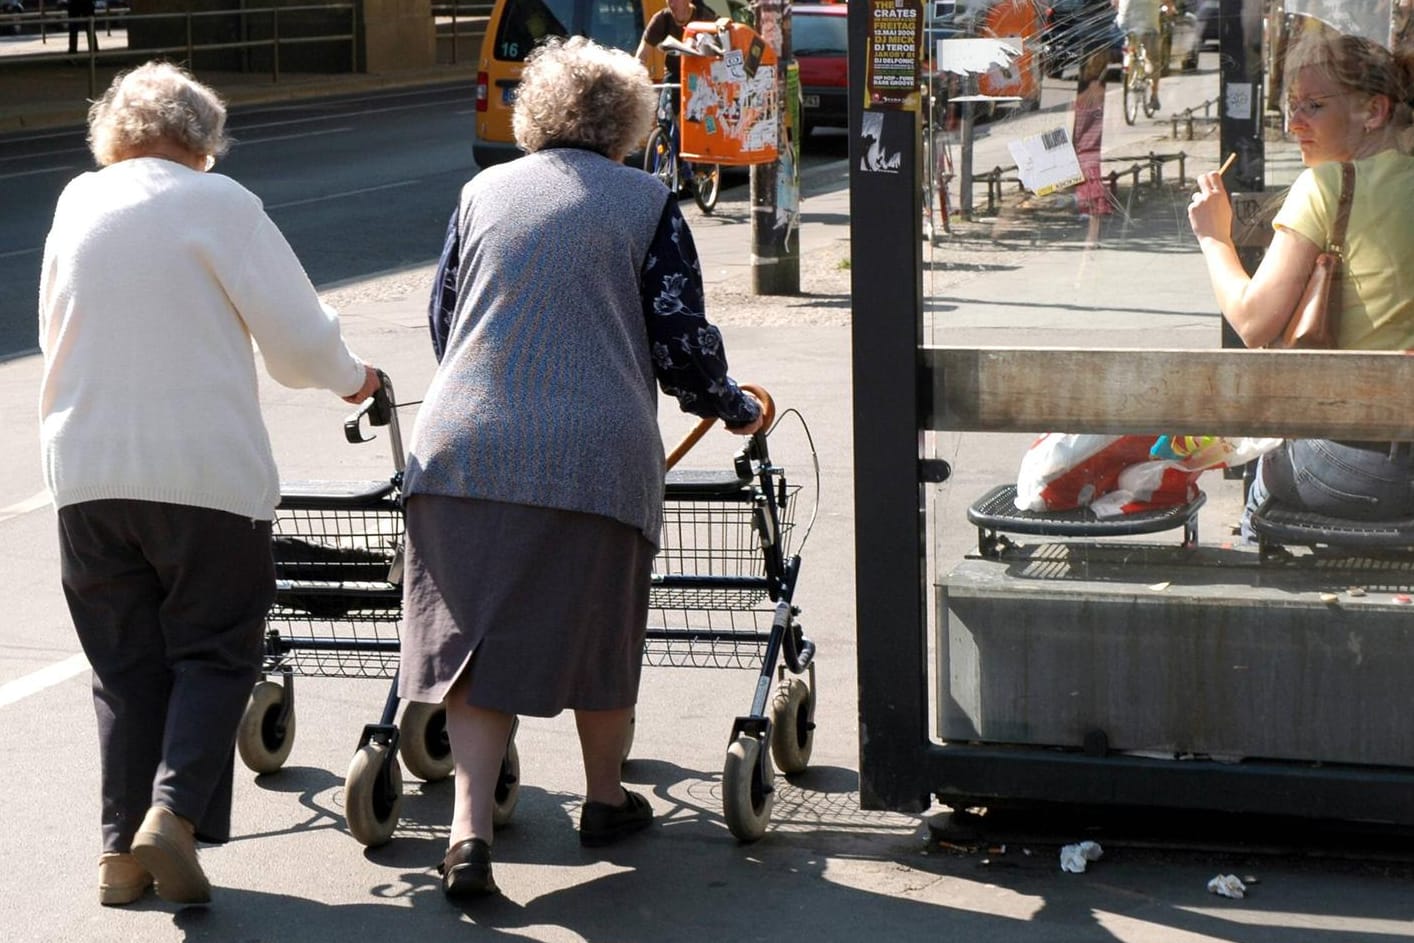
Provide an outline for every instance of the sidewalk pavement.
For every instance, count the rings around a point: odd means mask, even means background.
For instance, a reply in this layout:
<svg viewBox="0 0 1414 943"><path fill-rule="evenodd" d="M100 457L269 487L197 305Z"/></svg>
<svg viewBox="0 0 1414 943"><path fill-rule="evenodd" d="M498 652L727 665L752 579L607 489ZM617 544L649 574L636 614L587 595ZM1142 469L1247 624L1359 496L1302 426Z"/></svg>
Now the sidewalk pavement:
<svg viewBox="0 0 1414 943"><path fill-rule="evenodd" d="M176 912L156 902L109 912L92 903L93 721L83 674L7 706L12 802L0 804L0 832L13 837L0 896L6 939L85 941L439 939L468 923L490 938L639 943L741 939L1052 941L1074 943L1315 940L1337 943L1411 937L1405 864L1306 858L1299 833L1273 851L1234 839L1228 847L1111 842L1085 875L1060 871L1058 845L1090 837L1077 819L1074 832L948 845L930 839L923 818L859 810L854 650L851 329L851 281L867 291L868 275L849 269L849 196L844 166L809 171L801 216L802 296L762 299L749 293L750 202L730 190L716 215L691 221L709 286L709 313L722 324L735 376L762 384L808 421L818 462L819 515L806 545L797 596L806 630L819 643L817 730L810 770L778 785L771 827L763 841L740 847L722 824L720 773L731 719L749 704L752 677L739 672L648 669L626 782L649 793L659 821L653 832L600 854L579 850L572 832L582 786L569 719L525 720L518 739L524 787L515 820L496 841L496 870L506 897L458 909L444 903L431 868L445 843L451 796L447 785L407 782L400 829L390 846L364 851L343 829L342 771L362 724L375 719L382 688L366 680L301 680L299 738L288 769L259 779L237 767L236 841L203 855L218 890L211 909ZM927 342L960 344L1215 347L1218 323L1201 264L1181 224L1181 192L1139 193L1111 223L1103 250L1082 250L1084 226L1054 207L1046 230L1018 202L997 219L967 224L926 252ZM351 345L391 373L403 402L419 400L433 369L423 313L429 265L326 289L343 314ZM0 565L29 575L36 590L13 600L10 679L75 652L60 597L51 510L0 514ZM382 444L349 449L337 433L345 408L332 398L265 385L261 394L284 477L366 477L387 467ZM961 509L988 486L1014 473L1027 437L936 434L928 438L956 475L929 495L935 572L942 573L975 539ZM773 437L773 454L811 490L811 445L791 420ZM33 402L39 363L32 356L0 365L0 392L12 405ZM1208 878L1227 871L1262 879L1244 902L1208 894ZM22 452L38 438L31 407L12 409L11 437ZM1233 502L1209 499L1204 539L1220 539ZM692 463L722 461L737 443L723 434L699 445ZM38 489L38 469L24 461L6 489L26 495ZM665 402L665 439L672 440L690 423Z"/></svg>

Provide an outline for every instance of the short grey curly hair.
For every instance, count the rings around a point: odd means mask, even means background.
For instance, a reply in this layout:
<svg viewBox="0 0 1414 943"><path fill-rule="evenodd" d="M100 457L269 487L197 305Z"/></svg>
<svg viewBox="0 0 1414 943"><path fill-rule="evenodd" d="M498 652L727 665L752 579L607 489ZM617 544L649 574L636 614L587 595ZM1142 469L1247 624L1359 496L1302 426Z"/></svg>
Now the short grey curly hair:
<svg viewBox="0 0 1414 943"><path fill-rule="evenodd" d="M231 143L225 132L226 106L216 92L192 78L185 70L166 62L151 61L115 77L103 95L91 105L88 117L88 144L99 166L107 166L119 160L123 154L139 151L161 139L197 155L222 156Z"/></svg>
<svg viewBox="0 0 1414 943"><path fill-rule="evenodd" d="M526 61L513 111L513 131L518 146L530 153L549 147L581 147L621 161L646 135L654 120L657 97L645 68L633 55L578 36L567 39L551 39L532 51Z"/></svg>

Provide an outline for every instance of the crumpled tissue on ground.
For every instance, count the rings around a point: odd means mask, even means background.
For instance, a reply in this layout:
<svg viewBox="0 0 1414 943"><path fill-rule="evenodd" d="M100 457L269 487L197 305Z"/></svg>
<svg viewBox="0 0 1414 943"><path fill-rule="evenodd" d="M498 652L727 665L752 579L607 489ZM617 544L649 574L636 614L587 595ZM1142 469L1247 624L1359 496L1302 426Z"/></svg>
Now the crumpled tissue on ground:
<svg viewBox="0 0 1414 943"><path fill-rule="evenodd" d="M1245 897L1246 885L1234 874L1214 876L1207 884L1207 891L1222 896L1235 899L1241 899Z"/></svg>
<svg viewBox="0 0 1414 943"><path fill-rule="evenodd" d="M1061 870L1072 873L1084 873L1089 862L1097 860L1102 856L1103 850L1097 842L1091 841L1085 841L1080 843L1065 845L1060 851Z"/></svg>

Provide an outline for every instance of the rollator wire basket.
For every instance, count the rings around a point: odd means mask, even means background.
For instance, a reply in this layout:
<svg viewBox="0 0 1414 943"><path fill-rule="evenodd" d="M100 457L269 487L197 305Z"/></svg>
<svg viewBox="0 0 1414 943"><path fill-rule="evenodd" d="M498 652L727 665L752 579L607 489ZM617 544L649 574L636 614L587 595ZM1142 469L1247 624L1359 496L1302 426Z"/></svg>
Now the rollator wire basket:
<svg viewBox="0 0 1414 943"><path fill-rule="evenodd" d="M763 656L779 596L780 572L770 573L790 557L798 486L788 483L780 469L758 467L747 477L670 472L666 489L660 550L655 562L650 599L650 622L645 647L645 663L655 666L753 668Z"/></svg>
<svg viewBox="0 0 1414 943"><path fill-rule="evenodd" d="M277 586L276 601L267 618L266 670L289 671L299 676L391 678L397 669L402 596L400 566L404 535L404 518L396 480L379 482L340 483L346 490L336 494L332 489L309 487L323 483L287 482L272 527Z"/></svg>
<svg viewBox="0 0 1414 943"><path fill-rule="evenodd" d="M361 409L345 421L345 438L354 445L366 441L360 427L364 417L374 426L387 426L393 467L391 478L373 481L284 481L272 528L277 598L267 618L265 671L299 676L391 678L397 671L400 640L402 561L405 527L400 483L405 463L401 434L390 382L383 375L381 388Z"/></svg>

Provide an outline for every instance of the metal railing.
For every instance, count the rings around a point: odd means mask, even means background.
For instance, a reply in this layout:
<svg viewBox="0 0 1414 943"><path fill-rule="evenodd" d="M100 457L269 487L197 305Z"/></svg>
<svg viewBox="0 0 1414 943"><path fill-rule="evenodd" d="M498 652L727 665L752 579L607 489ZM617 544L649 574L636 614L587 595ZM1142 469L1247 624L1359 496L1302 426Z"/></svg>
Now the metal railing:
<svg viewBox="0 0 1414 943"><path fill-rule="evenodd" d="M1216 98L1205 101L1198 105L1184 109L1183 112L1174 114L1170 119L1171 125L1171 139L1177 139L1179 135L1179 124L1183 123L1185 130L1185 140L1194 140L1194 126L1197 110L1201 109L1204 122L1212 122L1218 120L1211 113L1220 101Z"/></svg>
<svg viewBox="0 0 1414 943"><path fill-rule="evenodd" d="M350 71L356 70L358 59L358 6L351 2L229 10L144 14L121 13L125 25L141 22L182 22L184 41L176 44L101 49L92 43L86 53L48 52L0 56L0 68L56 61L72 61L76 55L86 56L90 98L99 94L97 73L99 61L129 63L164 57L179 57L190 67L199 52L268 49L270 53L270 72L273 83L280 81L281 49L299 45L346 43L349 48ZM347 31L281 36L281 16L313 12L338 12L347 15ZM196 23L214 18L239 19L241 39L221 41L196 41ZM264 18L270 31L268 36L249 36L252 23ZM117 11L106 11L88 18L88 29L95 29L95 22L118 16ZM47 13L10 14L8 20L38 18L55 20ZM68 17L61 16L56 19L68 23Z"/></svg>
<svg viewBox="0 0 1414 943"><path fill-rule="evenodd" d="M1129 176L1131 187L1139 187L1144 182L1156 188L1164 185L1164 166L1173 161L1177 164L1176 186L1182 188L1186 180L1186 161L1189 156L1183 151L1169 154L1151 153L1145 155L1104 158L1101 163L1130 165L1121 169L1113 169L1103 175L1107 188L1112 196L1117 196L1121 178ZM992 170L973 175L973 186L986 185L988 217L996 214L1004 197L1004 189L1007 184L1014 184L1020 193L1025 190L1015 165L1004 167L997 165Z"/></svg>
<svg viewBox="0 0 1414 943"><path fill-rule="evenodd" d="M459 56L458 48L461 39L478 39L483 35L494 5L494 0L446 0L432 4L432 13L435 34L438 40L445 38L450 40L450 64L457 65ZM443 28L444 20L447 28Z"/></svg>

